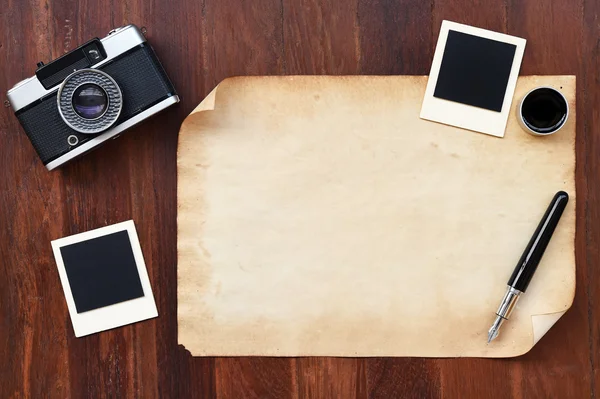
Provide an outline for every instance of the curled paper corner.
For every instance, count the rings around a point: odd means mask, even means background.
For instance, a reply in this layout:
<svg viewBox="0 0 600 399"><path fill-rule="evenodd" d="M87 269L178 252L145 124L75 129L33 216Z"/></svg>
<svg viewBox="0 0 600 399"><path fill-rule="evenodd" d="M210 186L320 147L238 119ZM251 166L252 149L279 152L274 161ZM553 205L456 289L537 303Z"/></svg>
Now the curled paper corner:
<svg viewBox="0 0 600 399"><path fill-rule="evenodd" d="M549 330L567 311L563 311L545 314L533 315L531 317L532 321L533 335L533 345L537 344L537 343Z"/></svg>
<svg viewBox="0 0 600 399"><path fill-rule="evenodd" d="M185 136L185 132L189 130L194 132L194 128L190 128L193 119L196 119L191 117L198 113L205 111L213 111L215 108L216 96L217 90L222 83L221 81L205 98L184 120L181 125L179 133L179 138L178 151L179 153L179 146L183 143L181 142L188 143L183 137Z"/></svg>
<svg viewBox="0 0 600 399"><path fill-rule="evenodd" d="M218 89L220 84L219 83L205 98L190 114L191 115L192 115L198 112L206 111L210 110L214 110L215 106L215 102L217 89Z"/></svg>

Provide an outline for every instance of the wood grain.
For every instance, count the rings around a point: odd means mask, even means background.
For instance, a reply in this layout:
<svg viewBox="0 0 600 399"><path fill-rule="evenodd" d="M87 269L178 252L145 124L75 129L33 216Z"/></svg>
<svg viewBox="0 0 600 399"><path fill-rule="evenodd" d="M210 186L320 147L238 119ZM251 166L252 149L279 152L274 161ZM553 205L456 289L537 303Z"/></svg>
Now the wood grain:
<svg viewBox="0 0 600 399"><path fill-rule="evenodd" d="M180 104L57 172L46 172L10 109L0 107L0 223L0 398L72 397L259 398L341 397L346 398L512 397L523 398L543 397L580 398L596 397L600 378L599 284L600 202L600 137L595 128L600 119L597 109L600 98L598 45L600 4L591 0L518 1L448 0L351 0L346 2L330 0L186 0L177 2L132 0L103 2L99 0L0 0L0 94L22 79L32 75L37 61L53 59L92 37L105 35L111 28L132 22L148 28L148 37L182 97ZM514 360L473 359L193 358L177 342L176 307L176 132L185 115L223 78L235 75L282 74L428 74L440 24L443 18L525 37L528 41L521 74L576 74L578 79L577 206L577 292L573 307L530 353ZM160 318L75 340L49 244L52 239L129 219L135 220L158 307Z"/></svg>
<svg viewBox="0 0 600 399"><path fill-rule="evenodd" d="M597 128L600 118L598 107L600 100L599 80L600 64L600 50L598 38L600 33L597 21L600 16L600 6L597 2L584 1L582 13L582 30L580 34L580 56L575 64L580 69L579 90L578 97L583 118L579 118L578 156L581 161L578 164L578 182L586 196L581 208L585 210L580 215L580 224L582 232L579 236L578 259L578 282L581 288L576 292L576 298L581 304L578 308L582 318L587 315L587 339L591 372L582 376L586 385L589 384L592 396L597 396L600 388L600 375L597 371L600 365L600 326L598 322L600 318L600 308L597 304L600 299L600 292L598 263L600 258L600 209L599 205L600 191L598 180L600 173L600 161L597 155L600 150L600 136ZM584 340L585 334L581 334L579 339Z"/></svg>
<svg viewBox="0 0 600 399"><path fill-rule="evenodd" d="M586 228L584 215L588 206L589 195L588 188L584 182L585 173L582 167L591 154L583 139L587 133L582 132L582 126L587 119L585 112L582 85L584 77L578 69L579 63L574 61L583 58L581 33L571 28L575 26L583 26L583 1L577 1L549 3L545 7L534 2L525 2L512 1L508 7L508 32L526 37L528 41L521 71L524 74L533 74L543 69L549 73L577 75L577 107L576 180L578 197L576 206L578 214L576 229L576 295L571 309L540 342L543 346L535 346L522 365L521 374L518 387L524 398L532 395L570 397L581 397L596 396L587 376L590 371L589 335L588 300L587 290L582 289L589 281L586 276L590 260L584 254L588 245L585 236ZM540 383L551 375L563 380L562 384L550 387ZM544 345L554 350L544 350Z"/></svg>

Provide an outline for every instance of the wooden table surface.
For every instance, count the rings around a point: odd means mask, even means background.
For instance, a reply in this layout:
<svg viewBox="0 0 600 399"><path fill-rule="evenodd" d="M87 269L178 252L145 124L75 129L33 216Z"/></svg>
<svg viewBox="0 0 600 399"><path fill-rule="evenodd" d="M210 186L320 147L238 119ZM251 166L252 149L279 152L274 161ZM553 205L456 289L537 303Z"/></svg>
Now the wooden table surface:
<svg viewBox="0 0 600 399"><path fill-rule="evenodd" d="M46 172L10 108L0 106L0 398L94 398L98 397L181 398L302 398L306 397L453 398L513 397L522 398L595 398L600 380L600 287L599 283L600 203L600 133L594 128L600 117L599 22L600 2L591 0L536 1L432 0L200 0L196 1L0 0L0 90L2 94L20 80L34 74L36 61L49 61L95 36L104 37L111 28L131 23L147 27L147 36L180 93L181 103L87 156L55 172ZM176 167L177 131L183 119L222 79L235 75L315 74L428 74L442 19L448 19L526 38L528 42L520 74L577 74L577 289L573 307L528 354L515 359L327 358L193 358L177 343L176 198ZM160 316L156 319L83 338L75 338L49 243L53 239L130 219L135 220Z"/></svg>

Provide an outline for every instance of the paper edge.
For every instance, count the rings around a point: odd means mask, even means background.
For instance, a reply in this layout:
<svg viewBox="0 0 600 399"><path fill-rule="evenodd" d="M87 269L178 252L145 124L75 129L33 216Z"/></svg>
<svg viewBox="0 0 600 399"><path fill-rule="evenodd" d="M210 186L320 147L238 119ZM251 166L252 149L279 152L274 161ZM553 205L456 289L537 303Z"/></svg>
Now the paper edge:
<svg viewBox="0 0 600 399"><path fill-rule="evenodd" d="M532 347L536 345L539 341L550 329L566 312L566 310L558 312L546 314L534 315L531 316L532 321L533 339L533 343Z"/></svg>
<svg viewBox="0 0 600 399"><path fill-rule="evenodd" d="M204 111L213 110L215 109L216 94L219 87L223 82L221 82L202 100L198 106L197 105L188 116L188 117L196 113Z"/></svg>
<svg viewBox="0 0 600 399"><path fill-rule="evenodd" d="M215 87L186 117L182 122L179 129L178 134L177 160L179 160L179 155L180 147L182 143L182 132L185 128L186 122L196 114L207 111L214 111L216 106L216 100L218 89L228 81L236 79L231 77L225 79L218 83ZM179 168L179 161L177 163L177 189L177 214L176 218L177 232L177 251L176 276L177 286L176 293L179 304L180 288L179 279L180 278L179 271L179 253L180 255L179 246L179 191L180 190L179 183L180 179ZM177 307L177 343L185 350L189 352L191 356L197 356L192 349L187 347L187 339L185 339L186 335L182 333L182 329L180 323L179 305Z"/></svg>
<svg viewBox="0 0 600 399"><path fill-rule="evenodd" d="M565 305L563 310L538 314L531 315L532 341L531 346L525 350L503 358L512 358L524 355L531 351L541 339L554 325L573 305L576 291L577 281L575 277L572 285L572 290L570 299ZM577 101L577 76L573 74L561 75L542 75L537 74L528 76L536 77L559 76L574 81L573 88L574 88L573 99L574 104L572 112L575 117L577 117L576 109ZM577 131L575 128L575 135L572 149L575 154L575 170L577 165L576 149L577 135ZM573 201L573 205L575 214L575 235L574 240L576 240L577 232L576 222L578 209L576 201ZM574 252L573 272L574 276L576 275L577 262L576 255L576 245ZM577 196L576 183L574 196L576 200Z"/></svg>

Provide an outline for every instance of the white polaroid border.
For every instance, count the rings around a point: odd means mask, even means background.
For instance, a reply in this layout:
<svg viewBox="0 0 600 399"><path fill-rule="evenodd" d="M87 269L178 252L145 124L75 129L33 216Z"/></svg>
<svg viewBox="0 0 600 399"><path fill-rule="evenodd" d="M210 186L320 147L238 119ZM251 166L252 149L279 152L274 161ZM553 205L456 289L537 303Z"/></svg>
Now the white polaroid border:
<svg viewBox="0 0 600 399"><path fill-rule="evenodd" d="M155 317L159 315L158 314L135 226L133 220L124 222L59 239L51 242L59 273L76 338ZM132 249L144 294L142 297L115 304L81 313L77 312L60 249L61 247L122 231L127 231L129 236Z"/></svg>
<svg viewBox="0 0 600 399"><path fill-rule="evenodd" d="M425 93L420 116L421 118L503 138L507 122L526 43L525 39L474 27L444 20L442 24ZM516 49L509 77L501 112L493 111L434 97L434 93L438 78L446 44L449 30L460 32L515 45Z"/></svg>

